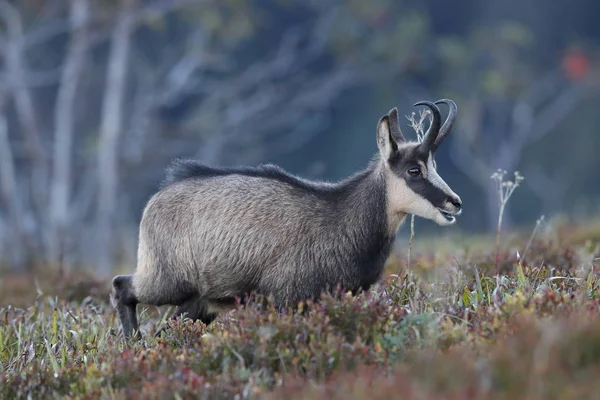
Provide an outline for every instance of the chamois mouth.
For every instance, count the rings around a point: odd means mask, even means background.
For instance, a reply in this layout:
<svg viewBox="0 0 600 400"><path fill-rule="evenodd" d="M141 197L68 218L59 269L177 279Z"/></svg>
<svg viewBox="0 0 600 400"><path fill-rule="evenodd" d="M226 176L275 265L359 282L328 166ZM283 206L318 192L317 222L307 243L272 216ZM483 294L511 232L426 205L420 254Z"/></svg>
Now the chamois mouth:
<svg viewBox="0 0 600 400"><path fill-rule="evenodd" d="M452 213L444 210L440 208L437 209L440 211L440 212L448 222L453 222L456 220L455 215L459 215L456 213Z"/></svg>

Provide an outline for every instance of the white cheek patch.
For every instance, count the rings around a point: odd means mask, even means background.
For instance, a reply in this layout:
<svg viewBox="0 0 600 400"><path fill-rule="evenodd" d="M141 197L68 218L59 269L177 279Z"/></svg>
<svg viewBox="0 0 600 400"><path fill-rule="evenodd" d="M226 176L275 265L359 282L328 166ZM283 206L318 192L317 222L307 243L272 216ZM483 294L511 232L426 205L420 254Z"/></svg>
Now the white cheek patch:
<svg viewBox="0 0 600 400"><path fill-rule="evenodd" d="M441 215L435 206L426 199L409 188L406 181L396 176L392 172L388 170L388 191L387 195L388 201L387 210L390 233L395 232L407 214L413 214L420 217L436 221L440 221Z"/></svg>

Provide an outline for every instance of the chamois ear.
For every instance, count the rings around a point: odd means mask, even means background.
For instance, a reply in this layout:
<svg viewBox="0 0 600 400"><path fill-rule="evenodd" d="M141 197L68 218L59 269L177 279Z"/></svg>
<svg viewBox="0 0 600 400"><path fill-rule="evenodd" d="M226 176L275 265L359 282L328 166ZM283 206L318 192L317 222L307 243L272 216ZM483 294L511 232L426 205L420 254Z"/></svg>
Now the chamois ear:
<svg viewBox="0 0 600 400"><path fill-rule="evenodd" d="M390 128L390 132L391 136L397 144L399 144L406 141L405 137L404 137L400 127L399 117L397 108L393 108L388 114L389 118Z"/></svg>
<svg viewBox="0 0 600 400"><path fill-rule="evenodd" d="M381 117L378 123L377 130L377 144L382 157L387 160L398 151L398 144L406 140L405 139L400 129L398 117L398 112L396 108L393 108L388 114Z"/></svg>

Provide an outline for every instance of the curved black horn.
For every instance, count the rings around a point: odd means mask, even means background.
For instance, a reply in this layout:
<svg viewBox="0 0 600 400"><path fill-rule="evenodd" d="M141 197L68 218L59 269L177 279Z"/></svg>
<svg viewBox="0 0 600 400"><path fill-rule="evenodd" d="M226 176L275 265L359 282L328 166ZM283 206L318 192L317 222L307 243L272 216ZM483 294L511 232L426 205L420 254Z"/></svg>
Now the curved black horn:
<svg viewBox="0 0 600 400"><path fill-rule="evenodd" d="M445 104L449 106L449 112L448 116L439 131L439 133L431 149L432 152L435 152L439 146L451 130L454 124L457 114L457 106L455 102L449 99L441 99L437 101L436 100L435 104Z"/></svg>
<svg viewBox="0 0 600 400"><path fill-rule="evenodd" d="M428 107L431 111L433 115L433 120L431 123L429 128L425 134L422 142L419 147L423 153L429 153L433 148L434 144L439 132L441 123L441 116L439 108L433 103L429 101L422 101L414 104L414 106L424 105Z"/></svg>

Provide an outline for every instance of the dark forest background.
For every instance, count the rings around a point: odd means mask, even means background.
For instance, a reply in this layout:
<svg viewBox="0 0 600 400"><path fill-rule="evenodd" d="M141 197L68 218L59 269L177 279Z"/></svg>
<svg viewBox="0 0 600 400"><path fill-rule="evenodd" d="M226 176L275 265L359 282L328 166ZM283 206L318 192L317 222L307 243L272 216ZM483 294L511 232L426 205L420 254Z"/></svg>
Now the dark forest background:
<svg viewBox="0 0 600 400"><path fill-rule="evenodd" d="M508 227L531 226L542 214L548 218L562 214L587 216L599 212L600 90L600 3L590 0L481 1L315 0L21 0L0 2L0 264L17 270L41 262L88 266L107 274L116 264L134 266L138 223L143 207L164 177L164 168L174 157L194 157L210 164L230 165L272 162L307 177L337 181L365 166L376 150L375 129L379 117L395 106L403 117L417 110L411 105L420 100L454 99L460 108L457 124L436 155L440 173L463 200L465 209L456 229L474 234L495 229L499 199L491 175L498 168L520 173L526 178L510 200L504 221ZM440 233L440 227L418 219L419 234ZM403 133L415 137L406 119Z"/></svg>

